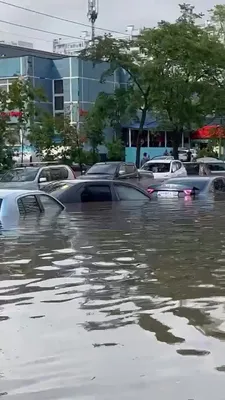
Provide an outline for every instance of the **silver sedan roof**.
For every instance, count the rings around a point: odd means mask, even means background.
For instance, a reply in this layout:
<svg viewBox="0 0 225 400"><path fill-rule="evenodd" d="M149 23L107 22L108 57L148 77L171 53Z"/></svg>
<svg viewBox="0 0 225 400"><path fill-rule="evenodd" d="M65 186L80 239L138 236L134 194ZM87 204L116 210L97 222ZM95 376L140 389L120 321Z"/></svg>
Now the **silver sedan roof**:
<svg viewBox="0 0 225 400"><path fill-rule="evenodd" d="M43 192L39 190L29 190L11 189L0 189L0 198L2 199L8 196L13 195L17 196L29 194L43 194Z"/></svg>

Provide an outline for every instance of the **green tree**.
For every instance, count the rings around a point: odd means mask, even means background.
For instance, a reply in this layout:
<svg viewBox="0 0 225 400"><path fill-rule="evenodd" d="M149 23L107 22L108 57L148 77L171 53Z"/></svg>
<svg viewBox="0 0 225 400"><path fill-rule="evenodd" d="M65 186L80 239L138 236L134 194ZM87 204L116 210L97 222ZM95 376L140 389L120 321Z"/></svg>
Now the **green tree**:
<svg viewBox="0 0 225 400"><path fill-rule="evenodd" d="M101 81L104 82L108 75L113 75L116 70L124 70L127 74L127 88L129 88L129 96L131 108L136 111L140 110L139 127L136 145L137 149L136 162L138 166L140 163L140 158L141 138L148 110L152 107L153 94L152 93L152 88L155 84L156 71L154 63L150 58L146 56L145 51L140 45L140 41L126 40L113 38L110 34L105 36L96 38L94 44L92 44L86 49L81 52L81 57L88 60L91 60L96 63L101 63L106 61L108 63L108 67L102 76Z"/></svg>
<svg viewBox="0 0 225 400"><path fill-rule="evenodd" d="M221 40L224 45L225 43L225 5L223 4L217 4L219 5L215 5L213 9L209 10L209 14L210 18L208 22L208 28L209 32L218 35L219 39Z"/></svg>
<svg viewBox="0 0 225 400"><path fill-rule="evenodd" d="M57 121L51 114L47 113L43 113L43 114L39 116L39 120L35 122L31 125L29 133L27 137L31 144L36 148L38 153L42 155L45 151L45 157L49 157L52 151L57 145L55 142L55 138L57 134L57 126L58 128Z"/></svg>
<svg viewBox="0 0 225 400"><path fill-rule="evenodd" d="M22 77L17 79L10 85L9 92L7 95L7 108L10 110L16 110L20 113L18 119L17 125L18 131L22 131L22 144L21 142L22 150L22 163L23 161L23 152L24 140L26 136L28 136L32 126L35 124L35 120L40 113L41 113L41 109L38 107L38 103L47 101L42 88L34 88L29 80Z"/></svg>
<svg viewBox="0 0 225 400"><path fill-rule="evenodd" d="M199 21L202 17L194 12L194 7L187 4L180 5L181 14L175 23L170 23L163 21L158 24L157 28L153 29L146 29L142 32L141 39L146 50L146 54L152 57L158 65L157 85L156 86L157 90L154 94L154 111L159 114L162 123L167 124L173 132L173 148L175 157L178 158L178 148L180 141L181 133L195 128L204 123L205 119L207 115L214 115L218 106L218 100L216 104L214 96L218 92L219 86L217 81L221 76L225 63L225 56L224 47L215 35L210 35L208 31L200 26Z"/></svg>
<svg viewBox="0 0 225 400"><path fill-rule="evenodd" d="M124 145L121 139L120 138L116 138L114 137L111 142L106 142L106 146L108 151L108 159L111 161L117 161L124 160Z"/></svg>
<svg viewBox="0 0 225 400"><path fill-rule="evenodd" d="M82 131L88 141L91 148L91 157L93 164L99 160L98 149L99 145L103 144L104 140L104 130L106 126L105 117L105 109L101 107L101 98L97 98L94 106L88 113L85 119L84 123L82 127Z"/></svg>
<svg viewBox="0 0 225 400"><path fill-rule="evenodd" d="M153 110L158 118L161 125L167 125L174 132L173 139L174 154L177 158L181 133L203 123L205 116L209 114L215 114L215 110L218 106L213 98L218 89L217 79L221 79L221 74L224 69L224 48L216 36L209 33L207 29L203 29L200 25L202 14L196 14L193 6L184 3L180 7L181 15L174 23L162 21L154 28L145 28L135 41L117 39L107 36L97 38L92 45L80 54L86 59L91 59L97 63L108 61L108 67L103 75L102 80L116 70L121 68L127 72L128 78L127 86L132 89L132 104L136 110L141 110L139 128L136 145L137 149L136 162L139 167L140 155L141 137L148 110Z"/></svg>

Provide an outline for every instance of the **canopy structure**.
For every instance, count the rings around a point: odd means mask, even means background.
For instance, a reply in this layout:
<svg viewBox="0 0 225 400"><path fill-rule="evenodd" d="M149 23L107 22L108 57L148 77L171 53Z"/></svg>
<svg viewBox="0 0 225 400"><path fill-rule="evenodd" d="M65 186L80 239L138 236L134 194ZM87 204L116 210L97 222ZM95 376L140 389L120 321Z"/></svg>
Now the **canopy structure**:
<svg viewBox="0 0 225 400"><path fill-rule="evenodd" d="M201 128L200 128L191 134L191 140L206 140L214 139L225 138L225 128L219 125L207 125Z"/></svg>

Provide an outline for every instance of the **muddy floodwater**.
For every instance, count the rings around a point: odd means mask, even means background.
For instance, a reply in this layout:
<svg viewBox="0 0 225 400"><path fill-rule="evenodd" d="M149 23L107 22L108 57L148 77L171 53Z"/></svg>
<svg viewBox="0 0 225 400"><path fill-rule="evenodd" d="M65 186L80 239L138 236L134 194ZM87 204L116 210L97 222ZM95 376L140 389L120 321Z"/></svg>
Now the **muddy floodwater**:
<svg viewBox="0 0 225 400"><path fill-rule="evenodd" d="M0 239L0 397L12 400L138 400L225 400L225 201L213 202L202 202L181 200L152 202L140 208L133 204L81 206L69 216L61 216L56 222L46 223L43 219L34 221L22 221L18 231L5 232Z"/></svg>

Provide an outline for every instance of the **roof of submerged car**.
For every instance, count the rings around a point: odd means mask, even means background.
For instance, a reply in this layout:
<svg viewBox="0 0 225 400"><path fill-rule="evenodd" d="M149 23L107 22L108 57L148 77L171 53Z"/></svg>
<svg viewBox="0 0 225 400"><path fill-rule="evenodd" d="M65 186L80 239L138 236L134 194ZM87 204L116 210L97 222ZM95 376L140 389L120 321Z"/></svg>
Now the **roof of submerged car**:
<svg viewBox="0 0 225 400"><path fill-rule="evenodd" d="M118 183L123 185L134 186L138 188L140 188L134 184L131 183L126 181L121 182L120 180L106 179L99 179L95 180L87 178L88 179L80 179L80 181L78 176L76 180L63 180L55 182L49 182L49 185L57 185L58 183L71 184L76 185L82 183L89 183L99 185L97 184L106 183L114 183L112 184Z"/></svg>
<svg viewBox="0 0 225 400"><path fill-rule="evenodd" d="M0 189L0 198L2 199L8 196L14 194L12 195L18 196L28 194L43 194L43 192L38 190L29 190L11 189Z"/></svg>
<svg viewBox="0 0 225 400"><path fill-rule="evenodd" d="M167 159L162 159L158 158L160 159L153 159L146 162L145 164L155 163L159 164L157 163L163 163L163 164L167 163L171 163L173 161L181 161L179 160L169 159L165 158Z"/></svg>

